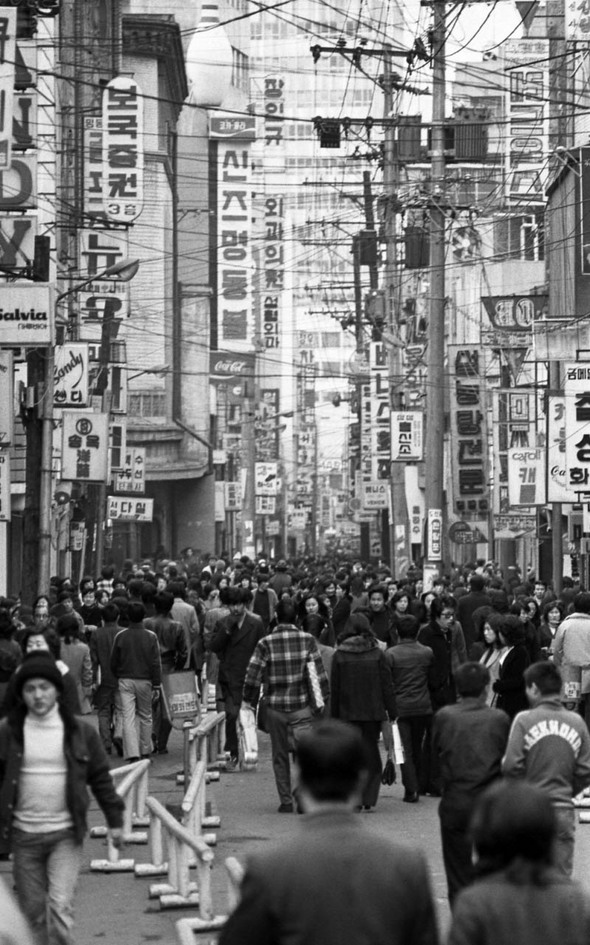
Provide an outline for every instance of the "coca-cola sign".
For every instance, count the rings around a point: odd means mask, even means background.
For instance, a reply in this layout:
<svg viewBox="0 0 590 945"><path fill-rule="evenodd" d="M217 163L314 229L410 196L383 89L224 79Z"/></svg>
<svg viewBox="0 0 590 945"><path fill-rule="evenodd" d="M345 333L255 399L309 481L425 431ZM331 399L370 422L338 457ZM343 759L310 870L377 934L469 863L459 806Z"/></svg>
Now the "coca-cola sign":
<svg viewBox="0 0 590 945"><path fill-rule="evenodd" d="M254 356L246 354L236 356L236 352L216 351L210 352L210 381L214 383L219 383L226 382L234 378L242 378L248 375L252 375L254 371Z"/></svg>

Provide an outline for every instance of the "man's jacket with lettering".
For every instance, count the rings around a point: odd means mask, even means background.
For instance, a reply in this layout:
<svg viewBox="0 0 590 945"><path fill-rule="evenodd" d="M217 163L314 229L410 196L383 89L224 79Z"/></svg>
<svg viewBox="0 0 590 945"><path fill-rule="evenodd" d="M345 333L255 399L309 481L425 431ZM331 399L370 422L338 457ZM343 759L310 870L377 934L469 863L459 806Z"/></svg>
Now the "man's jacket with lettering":
<svg viewBox="0 0 590 945"><path fill-rule="evenodd" d="M590 784L590 736L584 720L578 714L566 709L557 695L545 697L536 707L516 715L511 729L502 768L503 774L509 777L522 777L547 793L554 804L562 806L573 806L572 797Z"/></svg>

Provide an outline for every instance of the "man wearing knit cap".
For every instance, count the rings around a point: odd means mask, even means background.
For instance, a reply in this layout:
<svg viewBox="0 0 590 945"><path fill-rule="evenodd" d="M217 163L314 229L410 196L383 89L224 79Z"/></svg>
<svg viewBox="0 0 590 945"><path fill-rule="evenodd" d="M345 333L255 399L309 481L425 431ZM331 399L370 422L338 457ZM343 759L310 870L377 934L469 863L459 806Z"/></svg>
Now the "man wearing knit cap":
<svg viewBox="0 0 590 945"><path fill-rule="evenodd" d="M35 653L25 658L15 677L16 703L7 717L0 722L0 856L12 853L15 886L19 903L41 945L72 945L73 899L81 862L82 841L86 831L86 814L89 802L86 786L91 788L106 818L113 844L119 847L122 837L123 803L114 789L107 758L97 732L85 721L69 714L60 701L64 679L51 654Z"/></svg>

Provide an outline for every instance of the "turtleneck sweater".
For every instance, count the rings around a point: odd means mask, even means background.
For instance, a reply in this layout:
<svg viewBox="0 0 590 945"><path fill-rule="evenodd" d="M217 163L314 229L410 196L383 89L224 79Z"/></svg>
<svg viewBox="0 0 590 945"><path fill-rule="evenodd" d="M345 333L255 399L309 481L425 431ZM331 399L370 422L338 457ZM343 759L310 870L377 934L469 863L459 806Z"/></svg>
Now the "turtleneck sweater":
<svg viewBox="0 0 590 945"><path fill-rule="evenodd" d="M24 725L24 746L18 790L18 800L14 815L14 827L29 833L48 833L72 827L73 820L67 806L66 795L67 763L64 751L64 725L57 704L46 716L38 717L28 713Z"/></svg>

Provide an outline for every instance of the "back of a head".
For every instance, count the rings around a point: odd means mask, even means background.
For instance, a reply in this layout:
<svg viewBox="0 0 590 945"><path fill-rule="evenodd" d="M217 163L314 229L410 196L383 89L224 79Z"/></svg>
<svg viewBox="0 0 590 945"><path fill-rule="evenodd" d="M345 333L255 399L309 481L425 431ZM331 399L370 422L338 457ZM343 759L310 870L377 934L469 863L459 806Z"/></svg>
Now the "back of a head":
<svg viewBox="0 0 590 945"><path fill-rule="evenodd" d="M156 594L154 600L155 612L160 615L164 616L168 615L171 610L174 603L174 595L167 589Z"/></svg>
<svg viewBox="0 0 590 945"><path fill-rule="evenodd" d="M145 606L139 601L132 600L129 604L127 611L127 614L130 624L138 624L142 622L146 614Z"/></svg>
<svg viewBox="0 0 590 945"><path fill-rule="evenodd" d="M293 600L282 598L278 603L276 607L276 615L277 619L280 624L295 624L297 616L297 607Z"/></svg>
<svg viewBox="0 0 590 945"><path fill-rule="evenodd" d="M102 614L105 624L111 624L116 622L120 614L119 606L111 600L104 605L102 610Z"/></svg>
<svg viewBox="0 0 590 945"><path fill-rule="evenodd" d="M141 599L141 595L144 582L142 578L134 578L128 582L127 586L130 597L137 600Z"/></svg>
<svg viewBox="0 0 590 945"><path fill-rule="evenodd" d="M173 581L168 584L167 589L173 596L174 598L178 598L185 599L185 588L183 582Z"/></svg>
<svg viewBox="0 0 590 945"><path fill-rule="evenodd" d="M56 625L56 629L60 637L62 637L66 643L79 639L79 631L80 627L79 622L75 614L71 613L59 617Z"/></svg>
<svg viewBox="0 0 590 945"><path fill-rule="evenodd" d="M420 624L417 618L409 614L408 614L398 617L396 626L399 638L402 639L416 639L419 629Z"/></svg>
<svg viewBox="0 0 590 945"><path fill-rule="evenodd" d="M550 696L559 694L561 690L562 682L561 674L557 666L551 660L535 662L524 671L524 679L526 687L535 684L542 696Z"/></svg>
<svg viewBox="0 0 590 945"><path fill-rule="evenodd" d="M590 592L582 591L577 594L574 598L574 611L579 613L590 614Z"/></svg>
<svg viewBox="0 0 590 945"><path fill-rule="evenodd" d="M476 804L471 823L471 836L482 868L488 871L503 869L516 860L524 860L542 867L551 864L553 843L557 825L554 811L548 795L536 787L524 781L511 779L497 782L482 794Z"/></svg>
<svg viewBox="0 0 590 945"><path fill-rule="evenodd" d="M499 631L504 638L508 646L515 646L524 642L525 638L525 628L518 616L510 614L500 614L500 619L497 625Z"/></svg>
<svg viewBox="0 0 590 945"><path fill-rule="evenodd" d="M483 591L486 585L486 580L484 576L478 573L474 573L469 577L470 590L473 591L479 592Z"/></svg>
<svg viewBox="0 0 590 945"><path fill-rule="evenodd" d="M478 662L473 661L462 664L454 673L454 679L456 688L459 695L463 698L477 698L483 693L490 680L490 673L486 666Z"/></svg>
<svg viewBox="0 0 590 945"><path fill-rule="evenodd" d="M316 801L344 802L348 800L358 784L361 773L367 770L369 765L365 745L358 730L336 719L326 719L317 723L299 739L297 750L297 756L300 772L301 787L307 790Z"/></svg>
<svg viewBox="0 0 590 945"><path fill-rule="evenodd" d="M144 581L142 585L141 598L142 601L146 606L154 602L157 592L155 585L149 581Z"/></svg>

